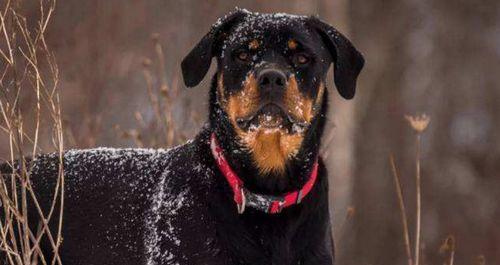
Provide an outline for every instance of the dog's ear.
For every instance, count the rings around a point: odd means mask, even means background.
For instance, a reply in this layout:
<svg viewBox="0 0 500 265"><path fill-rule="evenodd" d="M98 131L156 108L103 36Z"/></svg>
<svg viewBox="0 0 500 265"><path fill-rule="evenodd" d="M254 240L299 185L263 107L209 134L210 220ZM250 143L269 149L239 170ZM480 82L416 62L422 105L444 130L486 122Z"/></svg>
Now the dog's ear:
<svg viewBox="0 0 500 265"><path fill-rule="evenodd" d="M341 96L347 99L354 98L357 78L364 65L364 59L362 55L352 44L348 39L331 26L315 17L311 17L309 21L311 25L319 34L322 40L330 52L334 66L334 82Z"/></svg>
<svg viewBox="0 0 500 265"><path fill-rule="evenodd" d="M184 81L187 87L193 87L199 84L203 79L210 67L212 59L217 54L217 47L227 31L245 16L246 12L238 8L237 10L224 17L219 19L212 27L211 29L188 54L181 63L181 67Z"/></svg>

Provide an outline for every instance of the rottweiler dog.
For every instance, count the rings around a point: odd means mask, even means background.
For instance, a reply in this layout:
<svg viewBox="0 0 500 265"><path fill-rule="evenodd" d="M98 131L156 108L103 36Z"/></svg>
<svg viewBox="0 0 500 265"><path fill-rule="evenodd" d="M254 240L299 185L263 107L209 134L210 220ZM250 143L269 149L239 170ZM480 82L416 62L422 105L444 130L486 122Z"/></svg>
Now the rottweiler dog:
<svg viewBox="0 0 500 265"><path fill-rule="evenodd" d="M261 14L238 9L219 20L182 61L182 72L186 86L193 87L199 84L207 73L214 57L217 63L217 70L212 80L209 98L209 120L195 139L183 145L167 150L97 148L88 150L69 150L64 153L65 195L63 235L64 239L60 253L63 264L102 264L260 264L333 264L333 245L329 212L327 171L318 153L328 108L328 92L325 81L328 69L333 64L335 86L342 97L349 99L355 95L356 80L364 64L364 59L347 38L331 26L315 17L280 14ZM58 154L36 156L30 163L31 178L43 209L49 209L59 165ZM46 258L52 256L50 242L41 242ZM5 164L2 168L5 177L13 170ZM37 219L29 220L36 232ZM55 229L57 220L49 224Z"/></svg>

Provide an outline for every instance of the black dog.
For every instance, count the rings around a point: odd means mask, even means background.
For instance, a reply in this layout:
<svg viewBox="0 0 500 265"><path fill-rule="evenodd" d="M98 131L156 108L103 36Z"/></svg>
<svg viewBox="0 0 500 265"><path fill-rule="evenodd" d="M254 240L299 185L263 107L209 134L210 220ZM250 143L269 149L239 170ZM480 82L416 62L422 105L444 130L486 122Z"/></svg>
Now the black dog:
<svg viewBox="0 0 500 265"><path fill-rule="evenodd" d="M118 149L68 150L64 155L66 191L61 257L64 264L121 264L333 264L333 247L329 214L327 172L318 153L325 120L328 98L324 77L333 62L336 87L343 97L349 99L354 96L357 77L364 63L363 57L343 35L317 18L279 14L261 14L238 10L216 22L208 33L183 60L181 67L187 87L194 87L205 77L214 56L218 62L210 93L209 122L194 140L184 145L168 150ZM58 155L41 155L31 162L33 183L45 209L49 209L58 169ZM51 255L49 242L44 242L47 257ZM4 164L2 172L10 171ZM36 228L36 220L30 220Z"/></svg>

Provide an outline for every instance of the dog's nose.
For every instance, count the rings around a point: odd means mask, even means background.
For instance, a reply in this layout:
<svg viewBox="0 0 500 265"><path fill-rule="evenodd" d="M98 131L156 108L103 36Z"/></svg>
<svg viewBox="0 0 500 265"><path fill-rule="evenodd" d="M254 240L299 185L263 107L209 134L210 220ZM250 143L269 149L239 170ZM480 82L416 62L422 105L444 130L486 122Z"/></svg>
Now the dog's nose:
<svg viewBox="0 0 500 265"><path fill-rule="evenodd" d="M286 76L282 71L274 69L266 69L262 71L259 74L258 80L259 88L266 90L281 90L285 88L286 84Z"/></svg>

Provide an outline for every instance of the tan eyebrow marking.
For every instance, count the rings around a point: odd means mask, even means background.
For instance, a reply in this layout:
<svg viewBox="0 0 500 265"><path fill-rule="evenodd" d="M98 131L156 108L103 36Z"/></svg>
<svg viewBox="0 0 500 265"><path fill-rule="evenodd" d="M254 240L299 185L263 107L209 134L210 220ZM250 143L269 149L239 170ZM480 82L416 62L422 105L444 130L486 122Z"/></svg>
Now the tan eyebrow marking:
<svg viewBox="0 0 500 265"><path fill-rule="evenodd" d="M287 45L288 43L288 48L292 50L295 50L297 48L298 44L296 40L292 39L290 39L289 41L288 39Z"/></svg>
<svg viewBox="0 0 500 265"><path fill-rule="evenodd" d="M249 44L249 49L254 50L258 49L260 45L259 41L256 39L252 40Z"/></svg>

